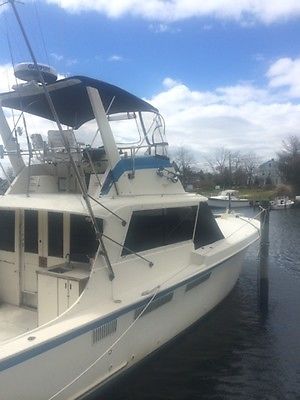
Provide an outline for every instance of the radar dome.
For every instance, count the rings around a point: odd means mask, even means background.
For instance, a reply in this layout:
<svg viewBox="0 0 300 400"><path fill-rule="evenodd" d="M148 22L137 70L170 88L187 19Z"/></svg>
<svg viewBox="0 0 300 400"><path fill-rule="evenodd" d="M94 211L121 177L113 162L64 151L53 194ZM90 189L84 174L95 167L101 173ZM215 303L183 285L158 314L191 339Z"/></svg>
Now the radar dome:
<svg viewBox="0 0 300 400"><path fill-rule="evenodd" d="M46 84L53 83L57 80L57 74L55 70L51 67L43 64L38 64L38 71L34 63L20 63L15 66L14 71L15 76L19 79L28 82L33 81L41 83L40 74L42 75L44 80Z"/></svg>

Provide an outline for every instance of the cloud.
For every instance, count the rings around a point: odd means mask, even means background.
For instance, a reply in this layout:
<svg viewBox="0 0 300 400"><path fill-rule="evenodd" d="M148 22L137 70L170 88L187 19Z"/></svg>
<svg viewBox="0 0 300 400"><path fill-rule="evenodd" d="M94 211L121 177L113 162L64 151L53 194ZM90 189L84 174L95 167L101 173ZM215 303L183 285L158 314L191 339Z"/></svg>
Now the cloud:
<svg viewBox="0 0 300 400"><path fill-rule="evenodd" d="M291 97L300 98L300 58L293 59L289 58L281 58L271 65L267 73L267 77L269 78L269 86L272 88L283 88L287 89L287 95Z"/></svg>
<svg viewBox="0 0 300 400"><path fill-rule="evenodd" d="M169 89L178 85L179 85L179 82L171 78L167 77L163 80L163 86Z"/></svg>
<svg viewBox="0 0 300 400"><path fill-rule="evenodd" d="M243 24L249 25L254 21L259 21L268 24L278 21L300 17L300 2L297 0L220 0L209 1L189 0L149 0L145 1L135 0L87 0L83 2L80 0L45 0L49 3L55 4L71 12L90 11L96 11L106 15L111 18L119 18L126 15L130 15L154 21L168 22L172 22L194 17L213 17L218 19L222 19L239 21Z"/></svg>
<svg viewBox="0 0 300 400"><path fill-rule="evenodd" d="M54 53L50 53L50 56L56 60L57 61L61 61L65 58L63 57L65 56Z"/></svg>
<svg viewBox="0 0 300 400"><path fill-rule="evenodd" d="M62 55L55 53L51 52L50 55L55 61L59 63L63 63L67 66L71 66L77 64L78 62L79 61L75 58L67 58Z"/></svg>
<svg viewBox="0 0 300 400"><path fill-rule="evenodd" d="M198 154L210 153L220 147L247 152L252 151L264 158L272 157L281 147L282 140L289 135L299 135L300 129L300 104L292 103L289 98L282 99L281 93L274 93L274 89L256 87L250 83L238 83L234 86L220 87L208 92L195 90L169 77L163 81L163 88L161 92L152 97L148 101L158 108L165 118L169 141L171 145L190 147L192 151Z"/></svg>
<svg viewBox="0 0 300 400"><path fill-rule="evenodd" d="M266 74L267 81L263 87L257 86L252 82L238 82L234 85L217 87L209 91L203 91L190 87L179 80L168 76L163 80L161 91L151 97L148 101L158 108L166 121L166 130L169 141L172 147L181 146L190 147L197 157L201 154L208 154L221 147L244 152L253 152L265 159L272 158L281 147L282 140L289 135L299 135L300 127L300 104L295 100L294 92L298 86L300 73L296 73L298 66L298 60L287 59L276 60L269 68ZM7 65L0 65L0 91L7 91L9 86L15 83L11 67ZM30 134L45 131L49 128L44 120L37 120L30 117ZM131 139L131 130L116 130L121 142L125 131L127 139ZM95 126L90 125L82 128L89 132L89 136L93 137L96 130ZM7 111L10 123L12 123L11 113ZM287 88L286 94L282 95L282 90Z"/></svg>
<svg viewBox="0 0 300 400"><path fill-rule="evenodd" d="M9 91L14 84L16 83L16 79L14 76L13 68L12 68L11 64L4 64L0 65L0 75L1 79L0 80L0 93Z"/></svg>
<svg viewBox="0 0 300 400"><path fill-rule="evenodd" d="M124 61L124 57L120 55L113 55L109 57L108 60L108 61L113 62L119 62Z"/></svg>
<svg viewBox="0 0 300 400"><path fill-rule="evenodd" d="M172 34L180 32L181 30L180 28L176 28L173 26L167 24L161 23L157 23L155 24L151 24L149 25L149 29L155 33L170 33Z"/></svg>

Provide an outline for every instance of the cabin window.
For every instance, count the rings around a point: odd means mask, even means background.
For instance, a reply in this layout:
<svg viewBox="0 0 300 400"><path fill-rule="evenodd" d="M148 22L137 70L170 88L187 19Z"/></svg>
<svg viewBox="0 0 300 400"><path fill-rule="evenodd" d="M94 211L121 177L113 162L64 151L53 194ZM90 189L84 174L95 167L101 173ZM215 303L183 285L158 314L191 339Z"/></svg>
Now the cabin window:
<svg viewBox="0 0 300 400"><path fill-rule="evenodd" d="M48 256L59 257L63 258L63 231L64 233L63 226L63 213L48 212Z"/></svg>
<svg viewBox="0 0 300 400"><path fill-rule="evenodd" d="M29 253L33 253L37 254L38 252L38 211L34 210L25 210L24 221L24 231L25 241L24 245L25 249L25 252Z"/></svg>
<svg viewBox="0 0 300 400"><path fill-rule="evenodd" d="M197 209L197 206L191 206L189 207L173 208L165 209L165 217L164 215L165 223L165 244L171 244L192 239L193 235L194 228Z"/></svg>
<svg viewBox="0 0 300 400"><path fill-rule="evenodd" d="M70 260L73 261L88 263L90 258L94 258L96 252L98 247L98 243L93 226L89 219L89 217L81 215L71 214L70 219ZM96 219L100 231L102 231L103 221L99 219Z"/></svg>
<svg viewBox="0 0 300 400"><path fill-rule="evenodd" d="M194 241L195 249L206 245L211 244L219 240L225 238L219 227L212 213L212 212L207 203L200 202L199 207L198 216L195 230Z"/></svg>
<svg viewBox="0 0 300 400"><path fill-rule="evenodd" d="M197 207L194 206L190 207L186 207L150 210L134 211L130 223L122 252L122 255L130 254L130 250L136 252L147 250L192 239L196 215Z"/></svg>
<svg viewBox="0 0 300 400"><path fill-rule="evenodd" d="M0 250L8 251L13 252L15 251L15 212L10 210L0 210Z"/></svg>

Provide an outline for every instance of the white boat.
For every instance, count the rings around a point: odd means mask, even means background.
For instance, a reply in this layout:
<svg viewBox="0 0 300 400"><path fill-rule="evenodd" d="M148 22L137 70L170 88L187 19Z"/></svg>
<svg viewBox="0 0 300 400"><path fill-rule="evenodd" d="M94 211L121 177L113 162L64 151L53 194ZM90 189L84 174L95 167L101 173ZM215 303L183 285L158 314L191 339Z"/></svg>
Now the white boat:
<svg viewBox="0 0 300 400"><path fill-rule="evenodd" d="M270 206L272 210L280 210L287 209L291 208L294 204L294 201L291 200L286 196L282 197L278 197L274 199L274 200L270 202Z"/></svg>
<svg viewBox="0 0 300 400"><path fill-rule="evenodd" d="M25 165L19 146L14 140L1 107L0 129L16 178L0 201L0 393L4 400L79 399L131 367L174 337L215 307L231 290L237 281L246 249L259 237L259 221L225 214L215 220L203 196L184 192L167 155L167 146L158 111L148 103L112 85L85 77L72 77L47 85L61 124L69 126L68 130L48 132L48 143L41 137L33 136L32 155L37 161ZM109 123L116 115L140 117L151 112L158 125L152 124L155 134L145 131L140 144L126 148L117 148ZM35 85L0 95L1 105L53 120L41 85ZM74 130L95 116L104 148L92 149L84 147L75 140ZM110 106L108 115L103 111Z"/></svg>
<svg viewBox="0 0 300 400"><path fill-rule="evenodd" d="M244 198L240 198L239 193L237 190L225 190L221 192L220 193L220 194L216 196L212 196L208 198L208 205L213 208L236 208L249 207L250 203L248 199Z"/></svg>
<svg viewBox="0 0 300 400"><path fill-rule="evenodd" d="M2 400L68 400L81 399L127 370L166 343L209 312L226 297L237 281L246 250L259 236L259 221L225 213L215 218L208 207L206 197L185 192L168 157L163 123L157 109L146 102L113 85L82 76L75 76L41 85L37 81L17 86L14 91L0 95L0 131L5 148L0 151L9 157L16 176L5 195L0 200L0 391ZM20 146L15 135L20 129L9 127L3 107L10 108L57 122L58 130L49 130L47 136L39 134L28 124L24 128L28 143L27 150ZM117 122L118 133L122 118L125 125L123 137L128 133L128 123L132 119L139 127L140 140L136 144L117 146L111 127ZM81 144L88 135L100 138L104 146L95 148ZM76 140L76 131L86 123L87 127ZM96 121L95 131L90 124L91 119Z"/></svg>

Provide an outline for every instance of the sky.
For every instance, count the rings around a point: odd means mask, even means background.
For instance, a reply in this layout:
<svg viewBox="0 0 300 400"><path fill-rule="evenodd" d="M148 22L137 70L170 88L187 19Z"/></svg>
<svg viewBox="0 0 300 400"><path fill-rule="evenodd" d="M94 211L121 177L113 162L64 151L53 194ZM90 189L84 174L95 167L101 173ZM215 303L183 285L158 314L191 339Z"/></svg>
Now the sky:
<svg viewBox="0 0 300 400"><path fill-rule="evenodd" d="M167 136L171 150L183 146L193 153L196 163L203 164L206 156L222 148L243 153L253 152L264 161L274 157L282 146L282 141L291 135L300 136L300 0L294 0L113 0L38 0L30 1L26 0L22 3L16 3L38 61L52 66L63 76L86 75L115 84L145 99L158 108L165 119ZM0 91L6 91L14 82L12 76L12 63L28 61L29 56L9 5L0 7Z"/></svg>

